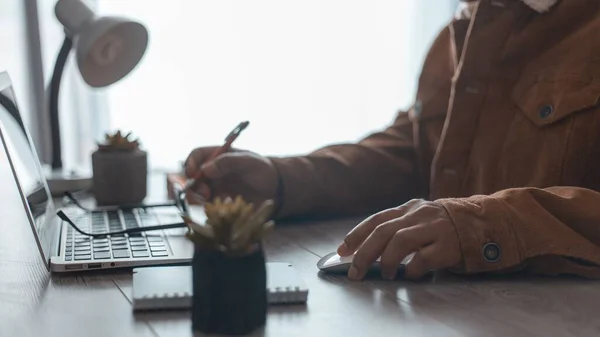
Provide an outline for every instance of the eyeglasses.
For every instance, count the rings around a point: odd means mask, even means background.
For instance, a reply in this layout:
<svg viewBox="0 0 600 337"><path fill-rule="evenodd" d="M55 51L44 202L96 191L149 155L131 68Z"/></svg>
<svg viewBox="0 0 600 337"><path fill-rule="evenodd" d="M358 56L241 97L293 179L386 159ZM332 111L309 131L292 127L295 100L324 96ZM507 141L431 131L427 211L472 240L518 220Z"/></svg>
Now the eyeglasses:
<svg viewBox="0 0 600 337"><path fill-rule="evenodd" d="M107 236L138 233L142 232L186 227L188 226L184 222L171 224L153 226L129 228L121 231L97 233L89 233L80 229L61 209L56 213L60 218L71 226L74 230L83 235L93 237L103 237ZM175 206L183 216L188 214L188 208L186 200L186 192L174 186L175 201L168 203L131 205L127 205L104 209L103 210L109 211L128 210L136 208L149 208ZM94 211L84 206L70 193L66 191L65 195L70 201L80 209L88 213L92 213Z"/></svg>

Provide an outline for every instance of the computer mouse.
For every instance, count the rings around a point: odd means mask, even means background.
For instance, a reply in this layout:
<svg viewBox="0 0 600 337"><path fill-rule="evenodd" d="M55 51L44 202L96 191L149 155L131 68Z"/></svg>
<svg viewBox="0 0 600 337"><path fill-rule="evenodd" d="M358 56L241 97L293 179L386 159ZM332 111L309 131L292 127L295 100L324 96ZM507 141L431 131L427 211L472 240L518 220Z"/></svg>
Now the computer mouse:
<svg viewBox="0 0 600 337"><path fill-rule="evenodd" d="M352 264L352 262L354 255L347 256L343 257L339 256L336 252L332 252L322 257L317 263L317 267L322 271L330 273L343 274L347 273ZM372 265L368 272L380 272L380 258L378 258ZM405 264L411 259L414 253L408 255L401 263L399 267L399 274L403 271Z"/></svg>

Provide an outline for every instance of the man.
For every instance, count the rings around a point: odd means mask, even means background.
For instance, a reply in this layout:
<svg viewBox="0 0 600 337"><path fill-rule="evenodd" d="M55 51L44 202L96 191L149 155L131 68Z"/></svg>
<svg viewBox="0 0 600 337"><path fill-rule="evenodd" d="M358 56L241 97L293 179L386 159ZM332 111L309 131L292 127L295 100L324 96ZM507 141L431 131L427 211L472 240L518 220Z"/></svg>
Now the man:
<svg viewBox="0 0 600 337"><path fill-rule="evenodd" d="M213 148L201 148L193 151L186 163L187 175L201 168L209 179L198 187L204 197L241 194L252 200L271 198L278 202L277 218L306 215L329 216L375 212L350 232L338 249L340 256L356 253L349 277L358 281L363 277L368 266L381 256L384 277L393 278L400 262L410 253L417 252L406 268L407 277L418 278L430 270L446 269L465 274L486 273L527 272L546 275L571 274L594 278L600 278L600 192L600 141L600 0L481 0L469 2L468 7L439 34L427 55L419 82L415 104L406 112L401 112L393 125L355 144L332 145L305 156L284 158L265 158L253 153L241 151L225 154L213 162L203 162Z"/></svg>

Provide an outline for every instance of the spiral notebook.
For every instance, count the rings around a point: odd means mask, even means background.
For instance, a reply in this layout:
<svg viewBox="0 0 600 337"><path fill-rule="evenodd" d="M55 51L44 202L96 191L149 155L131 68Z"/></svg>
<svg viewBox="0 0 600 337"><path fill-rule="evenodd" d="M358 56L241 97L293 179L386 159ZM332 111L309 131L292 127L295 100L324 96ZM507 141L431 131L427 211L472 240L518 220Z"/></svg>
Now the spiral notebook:
<svg viewBox="0 0 600 337"><path fill-rule="evenodd" d="M133 280L132 301L134 310L191 309L192 292L192 273L191 266L164 266L162 267L153 267L137 268L133 270ZM270 305L285 304L298 304L307 303L308 289L300 276L291 264L278 262L268 262L266 266L267 274L267 300Z"/></svg>

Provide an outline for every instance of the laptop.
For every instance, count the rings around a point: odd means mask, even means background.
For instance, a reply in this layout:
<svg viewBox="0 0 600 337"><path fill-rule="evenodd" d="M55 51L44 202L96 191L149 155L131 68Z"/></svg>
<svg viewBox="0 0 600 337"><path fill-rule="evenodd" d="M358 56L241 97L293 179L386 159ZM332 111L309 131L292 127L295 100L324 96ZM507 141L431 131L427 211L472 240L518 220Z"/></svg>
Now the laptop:
<svg viewBox="0 0 600 337"><path fill-rule="evenodd" d="M186 227L95 237L91 237L80 233L56 214L58 210L50 194L47 182L28 129L17 106L11 81L7 73L2 71L0 78L0 155L7 158L21 198L23 210L26 214L42 257L50 272L66 272L116 268L189 263L193 257L194 247L192 242L185 237ZM77 227L88 233L111 233L133 228L183 223L179 211L186 208L184 197L176 191L177 197L173 205L166 204L156 207L145 205L130 207L111 207L88 210L72 205L60 208Z"/></svg>

